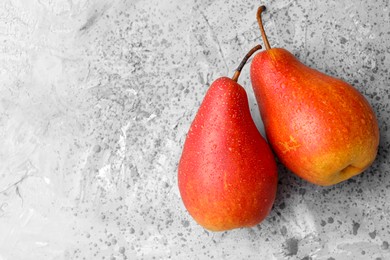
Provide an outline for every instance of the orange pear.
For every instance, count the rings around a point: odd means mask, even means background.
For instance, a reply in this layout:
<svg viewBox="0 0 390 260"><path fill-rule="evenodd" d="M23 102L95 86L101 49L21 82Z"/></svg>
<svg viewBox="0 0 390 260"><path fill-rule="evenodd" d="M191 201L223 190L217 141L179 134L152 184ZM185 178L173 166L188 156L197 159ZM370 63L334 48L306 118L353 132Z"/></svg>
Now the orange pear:
<svg viewBox="0 0 390 260"><path fill-rule="evenodd" d="M336 184L362 172L370 166L376 157L379 141L379 131L376 117L369 103L354 87L339 79L332 77L306 66L287 50L280 48L271 48L266 37L262 23L261 14L266 8L262 6L258 9L257 18L266 50L257 54L252 61L250 72L252 84L266 132L267 138L277 156L283 164L295 174L308 181L315 184L325 186Z"/></svg>

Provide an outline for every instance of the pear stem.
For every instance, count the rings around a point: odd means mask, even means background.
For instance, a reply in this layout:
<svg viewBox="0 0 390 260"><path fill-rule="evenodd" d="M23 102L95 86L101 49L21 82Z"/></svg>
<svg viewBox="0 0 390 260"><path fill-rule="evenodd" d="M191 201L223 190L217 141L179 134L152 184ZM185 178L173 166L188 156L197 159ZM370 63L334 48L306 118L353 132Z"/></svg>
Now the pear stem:
<svg viewBox="0 0 390 260"><path fill-rule="evenodd" d="M245 56L236 70L232 78L236 83L238 79L243 68L248 60L256 51L261 49L262 47L261 45L257 45L251 49Z"/></svg>
<svg viewBox="0 0 390 260"><path fill-rule="evenodd" d="M268 39L264 30L263 24L262 22L261 13L266 10L266 8L263 4L263 6L260 6L257 11L257 19L258 23L261 33L262 38L267 51L268 50L271 49L270 45L268 41Z"/></svg>

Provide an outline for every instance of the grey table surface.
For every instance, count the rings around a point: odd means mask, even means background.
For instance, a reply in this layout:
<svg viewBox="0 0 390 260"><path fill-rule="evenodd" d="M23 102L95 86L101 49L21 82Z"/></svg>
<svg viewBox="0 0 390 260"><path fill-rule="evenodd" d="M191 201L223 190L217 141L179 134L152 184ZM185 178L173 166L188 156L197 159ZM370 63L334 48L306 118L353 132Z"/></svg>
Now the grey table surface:
<svg viewBox="0 0 390 260"><path fill-rule="evenodd" d="M389 0L367 1L316 1L312 0L250 1L205 1L173 0L167 1L5 0L0 2L0 259L250 259L390 259L390 224L389 123L390 11ZM177 184L177 166L187 131L210 83L220 76L231 76L246 52L261 40L255 17L257 7L262 4L267 5L264 21L271 45L286 48L307 65L349 82L365 96L373 107L378 118L381 134L379 153L372 167L360 175L332 187L319 187L303 181L279 165L279 185L274 207L267 219L255 227L215 233L206 231L191 218L182 204ZM249 79L249 66L245 66L239 81L247 90L251 112L260 132L264 131Z"/></svg>

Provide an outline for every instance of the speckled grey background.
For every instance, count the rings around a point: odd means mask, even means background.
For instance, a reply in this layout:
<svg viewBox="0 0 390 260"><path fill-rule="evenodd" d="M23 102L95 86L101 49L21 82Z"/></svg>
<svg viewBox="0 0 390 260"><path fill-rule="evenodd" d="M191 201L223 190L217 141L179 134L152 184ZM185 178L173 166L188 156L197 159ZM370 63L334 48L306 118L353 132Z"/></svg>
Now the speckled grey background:
<svg viewBox="0 0 390 260"><path fill-rule="evenodd" d="M368 1L333 1L297 0L267 1L172 1L5 0L0 2L0 259L240 259L390 259L390 199L389 130L390 5L388 0ZM314 186L292 175L279 165L280 180L274 209L266 220L256 227L219 233L207 232L193 221L182 204L177 187L177 167L186 133L209 84L219 76L231 76L246 52L259 42L259 32L255 18L256 9L261 3L268 6L264 21L271 45L287 48L308 65L348 81L365 95L376 111L381 129L381 143L377 159L370 169L355 178L330 188ZM247 90L252 114L259 129L264 133L249 79L248 65L244 70L239 81Z"/></svg>

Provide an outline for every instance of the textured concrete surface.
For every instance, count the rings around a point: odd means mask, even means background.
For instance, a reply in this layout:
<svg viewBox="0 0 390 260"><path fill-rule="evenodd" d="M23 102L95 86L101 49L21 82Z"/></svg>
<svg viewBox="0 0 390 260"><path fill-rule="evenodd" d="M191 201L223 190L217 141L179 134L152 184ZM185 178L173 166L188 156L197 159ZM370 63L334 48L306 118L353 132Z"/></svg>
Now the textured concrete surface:
<svg viewBox="0 0 390 260"><path fill-rule="evenodd" d="M390 197L389 130L390 5L388 0L368 1L316 1L312 0L250 1L172 1L3 0L0 6L0 259L249 259L390 259ZM220 76L231 76L246 52L260 41L255 17L256 9L262 3L269 7L263 18L271 45L287 48L308 65L349 82L365 95L376 111L381 131L381 142L377 159L371 168L363 174L341 184L328 188L314 186L294 176L279 164L280 180L274 209L263 223L253 228L219 233L207 232L193 221L182 204L177 187L177 167L186 133L209 84ZM247 89L252 113L260 130L264 133L251 87L247 65L239 81Z"/></svg>

